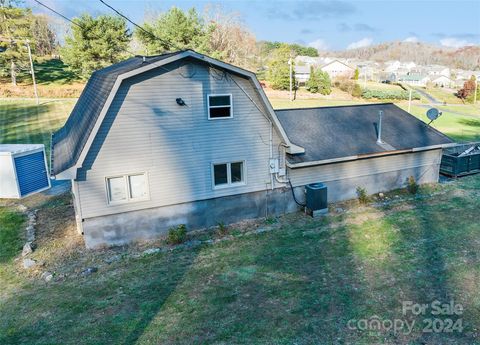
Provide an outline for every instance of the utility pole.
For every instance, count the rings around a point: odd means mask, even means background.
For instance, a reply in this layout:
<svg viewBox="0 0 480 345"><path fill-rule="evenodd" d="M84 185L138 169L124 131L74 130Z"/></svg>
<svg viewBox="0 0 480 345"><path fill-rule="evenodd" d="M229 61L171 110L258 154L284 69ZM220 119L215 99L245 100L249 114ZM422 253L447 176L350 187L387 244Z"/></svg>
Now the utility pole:
<svg viewBox="0 0 480 345"><path fill-rule="evenodd" d="M408 111L410 114L411 107L412 93L412 89L410 86L409 91L409 100L408 107Z"/></svg>
<svg viewBox="0 0 480 345"><path fill-rule="evenodd" d="M292 94L292 72L293 68L292 67L293 63L292 62L292 58L289 58L288 62L289 66L289 95L290 101L293 101Z"/></svg>
<svg viewBox="0 0 480 345"><path fill-rule="evenodd" d="M38 105L39 103L39 99L38 95L36 82L34 70L33 62L30 45L28 40L26 40L26 44L28 51L30 63L31 72L34 88L34 92L36 100L36 104Z"/></svg>

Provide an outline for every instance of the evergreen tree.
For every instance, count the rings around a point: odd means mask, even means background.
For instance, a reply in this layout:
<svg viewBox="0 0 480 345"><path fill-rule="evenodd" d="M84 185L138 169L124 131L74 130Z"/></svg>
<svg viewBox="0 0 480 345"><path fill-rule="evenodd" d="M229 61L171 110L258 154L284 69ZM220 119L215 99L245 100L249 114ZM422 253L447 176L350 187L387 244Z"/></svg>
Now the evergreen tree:
<svg viewBox="0 0 480 345"><path fill-rule="evenodd" d="M291 58L291 51L288 45L285 44L276 49L272 53L272 58L268 64L268 68L266 78L270 85L273 89L282 90L288 90L290 86L290 70L289 61ZM294 73L292 72L292 85L295 85ZM292 58L292 70L293 72L294 67Z"/></svg>
<svg viewBox="0 0 480 345"><path fill-rule="evenodd" d="M356 67L353 78L354 80L358 80L359 78L359 69L357 68Z"/></svg>
<svg viewBox="0 0 480 345"><path fill-rule="evenodd" d="M313 67L314 66L310 66L310 74L309 78L306 83L305 86L307 90L308 91L312 93L317 93L319 90L319 82L318 73L316 73Z"/></svg>
<svg viewBox="0 0 480 345"><path fill-rule="evenodd" d="M162 53L166 51L172 51L186 49L192 49L202 53L209 53L209 41L210 31L215 28L212 26L207 26L204 21L193 8L185 12L176 7L172 7L169 11L162 13L155 21L142 24L147 32L140 29L135 29L135 36L146 48L148 54L150 55Z"/></svg>
<svg viewBox="0 0 480 345"><path fill-rule="evenodd" d="M331 81L330 77L328 73L320 70L317 71L319 83L319 92L323 95L328 95L332 92L331 85Z"/></svg>
<svg viewBox="0 0 480 345"><path fill-rule="evenodd" d="M104 15L94 18L87 13L73 20L79 25L71 25L72 35L66 38L64 47L61 51L63 59L70 69L84 77L88 77L93 71L117 62L125 58L126 54L125 51L130 41L131 36L128 30L125 20L116 16Z"/></svg>
<svg viewBox="0 0 480 345"><path fill-rule="evenodd" d="M29 59L27 49L25 44L27 40L32 40L31 30L30 30L33 17L30 10L13 6L13 3L8 1L2 1L0 8L0 47L3 52L0 55L0 74L4 76L10 76L13 85L17 85L17 74L21 68L28 68ZM32 47L35 42L31 42Z"/></svg>

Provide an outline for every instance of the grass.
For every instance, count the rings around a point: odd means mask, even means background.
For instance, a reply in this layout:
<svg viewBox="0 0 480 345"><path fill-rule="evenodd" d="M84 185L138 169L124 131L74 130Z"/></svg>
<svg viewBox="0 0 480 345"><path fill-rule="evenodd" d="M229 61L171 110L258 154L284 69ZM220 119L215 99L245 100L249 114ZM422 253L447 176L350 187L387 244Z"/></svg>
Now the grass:
<svg viewBox="0 0 480 345"><path fill-rule="evenodd" d="M61 127L70 113L75 103L75 99L67 100L42 100L38 106L34 101L16 100L0 100L0 144L17 143L32 143L45 144L48 155L50 148L51 133Z"/></svg>
<svg viewBox="0 0 480 345"><path fill-rule="evenodd" d="M328 106L349 105L360 104L367 103L357 100L336 100L315 98L309 99L300 99L293 101L283 98L279 98L269 97L269 101L270 101L274 109L299 108L317 107Z"/></svg>
<svg viewBox="0 0 480 345"><path fill-rule="evenodd" d="M34 62L34 67L36 80L39 85L45 84L52 85L61 85L68 84L81 81L78 75L68 69L66 65L62 61L58 59L41 59ZM26 70L18 75L19 82L31 84L31 77L29 71Z"/></svg>
<svg viewBox="0 0 480 345"><path fill-rule="evenodd" d="M399 91L404 90L399 86L394 84L380 83L372 81L367 81L366 85L365 87L365 83L361 80L358 80L358 84L363 88L372 90L389 91Z"/></svg>
<svg viewBox="0 0 480 345"><path fill-rule="evenodd" d="M432 126L447 135L460 142L476 141L480 140L480 112L475 113L473 106L458 106L446 107L440 106L439 109L444 113L439 118L432 123ZM427 108L412 104L411 113L419 118L423 121L428 123L429 121L426 115ZM405 110L409 109L407 103L403 103L398 105ZM470 111L472 115L460 115L454 112L464 113L469 114Z"/></svg>
<svg viewBox="0 0 480 345"><path fill-rule="evenodd" d="M17 255L23 244L22 241L23 235L21 232L25 219L25 217L20 213L5 207L0 207L0 264L7 262Z"/></svg>
<svg viewBox="0 0 480 345"><path fill-rule="evenodd" d="M64 244L76 236L72 227L74 220L68 196L61 196L44 203L39 212L39 247L32 257L46 261L38 272L27 274L10 261L6 264L18 279L0 293L0 344L9 344L248 344L475 344L480 326L480 295L478 289L480 273L478 210L480 206L480 176L473 176L443 186L423 186L416 198L400 191L399 198L389 195L395 202L384 206L369 204L360 208L353 203L343 205L349 212L313 219L300 213L281 217L271 224L256 224L275 230L254 235L237 236L241 233L233 227L229 230L237 235L233 240L146 256L137 254L146 247L131 247L92 252L80 249L79 243ZM452 300L463 305L463 333L422 333L423 316L402 315L402 302L429 303L435 300L446 302ZM348 329L347 320L369 318L375 315L382 319L409 319L417 322L411 335L379 330L370 332ZM47 284L38 277L43 270L55 272L55 280ZM78 273L87 266L96 266L100 270L87 278ZM109 264L104 261L115 255L121 258Z"/></svg>
<svg viewBox="0 0 480 345"><path fill-rule="evenodd" d="M459 98L455 96L454 92L443 88L431 87L425 89L426 92L442 103L445 102L448 104L463 104L462 100Z"/></svg>

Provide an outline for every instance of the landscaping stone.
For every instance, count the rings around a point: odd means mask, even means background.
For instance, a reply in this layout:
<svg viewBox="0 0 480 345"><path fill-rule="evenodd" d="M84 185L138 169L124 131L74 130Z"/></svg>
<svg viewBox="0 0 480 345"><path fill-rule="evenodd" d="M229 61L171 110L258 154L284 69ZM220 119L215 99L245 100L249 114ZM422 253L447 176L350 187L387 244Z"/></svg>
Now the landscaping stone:
<svg viewBox="0 0 480 345"><path fill-rule="evenodd" d="M29 269L37 265L36 261L32 259L28 258L27 258L23 260L23 265L24 269Z"/></svg>
<svg viewBox="0 0 480 345"><path fill-rule="evenodd" d="M82 270L81 275L86 276L88 276L98 271L98 268L96 267L90 267L86 268L83 272Z"/></svg>
<svg viewBox="0 0 480 345"><path fill-rule="evenodd" d="M162 250L159 248L151 248L146 250L145 250L141 253L144 255L151 255L157 253L158 253Z"/></svg>
<svg viewBox="0 0 480 345"><path fill-rule="evenodd" d="M345 210L343 208L337 207L336 209L335 207L335 212L338 213L343 213Z"/></svg>
<svg viewBox="0 0 480 345"><path fill-rule="evenodd" d="M31 242L27 242L23 247L22 254L22 256L25 256L33 252L32 244Z"/></svg>
<svg viewBox="0 0 480 345"><path fill-rule="evenodd" d="M42 273L41 278L47 282L50 282L53 278L53 274L47 271L46 271Z"/></svg>

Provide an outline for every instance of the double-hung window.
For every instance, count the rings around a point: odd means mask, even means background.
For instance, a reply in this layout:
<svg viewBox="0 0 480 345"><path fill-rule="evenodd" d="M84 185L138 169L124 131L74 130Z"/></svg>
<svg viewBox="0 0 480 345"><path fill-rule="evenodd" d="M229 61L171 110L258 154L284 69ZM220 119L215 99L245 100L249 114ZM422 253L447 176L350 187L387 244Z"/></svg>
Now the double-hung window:
<svg viewBox="0 0 480 345"><path fill-rule="evenodd" d="M147 177L145 173L137 173L125 175L115 176L106 178L107 198L109 204L114 204L132 201L139 201L148 199L148 188Z"/></svg>
<svg viewBox="0 0 480 345"><path fill-rule="evenodd" d="M233 118L232 94L211 94L207 96L208 118L209 120L218 119Z"/></svg>
<svg viewBox="0 0 480 345"><path fill-rule="evenodd" d="M243 161L237 161L239 162L217 163L213 164L213 169L212 167L213 175L213 188L219 188L240 185L245 184L245 165Z"/></svg>

